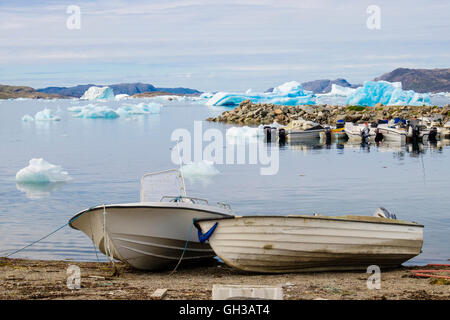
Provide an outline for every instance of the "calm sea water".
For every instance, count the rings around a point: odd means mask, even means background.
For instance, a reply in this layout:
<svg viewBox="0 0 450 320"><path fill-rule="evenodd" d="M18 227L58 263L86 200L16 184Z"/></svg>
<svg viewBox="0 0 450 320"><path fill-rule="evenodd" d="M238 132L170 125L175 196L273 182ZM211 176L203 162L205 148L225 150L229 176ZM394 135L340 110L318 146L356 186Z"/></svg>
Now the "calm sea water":
<svg viewBox="0 0 450 320"><path fill-rule="evenodd" d="M8 100L0 102L0 255L4 255L45 235L64 224L76 213L85 208L96 205L139 201L139 179L144 173L172 168L170 135L174 129L183 128L193 131L194 121L220 114L224 109L186 102L165 102L160 114L135 116L130 119L76 119L67 110L69 106L88 104L77 100ZM216 165L220 173L207 179L186 180L188 195L229 203L237 214L311 214L316 211L326 215L358 214L369 215L381 205L396 213L398 218L418 222L425 225L423 253L409 262L414 264L436 262L447 263L450 256L450 172L449 168L450 148L440 143L436 146L422 145L419 152L411 147L373 146L366 148L348 143L340 145L287 145L279 149L280 167L278 174L271 176L259 175L259 165ZM97 260L90 240L81 232L66 227L49 238L15 256L19 257L47 259ZM54 164L61 165L74 179L69 183L39 189L16 186L15 175L30 159L41 157ZM60 110L61 121L26 123L21 120L24 114L34 114L46 107ZM222 124L203 122L204 129L214 127L225 132L228 126ZM114 101L100 104L117 107L122 103ZM132 100L136 104L142 100Z"/></svg>

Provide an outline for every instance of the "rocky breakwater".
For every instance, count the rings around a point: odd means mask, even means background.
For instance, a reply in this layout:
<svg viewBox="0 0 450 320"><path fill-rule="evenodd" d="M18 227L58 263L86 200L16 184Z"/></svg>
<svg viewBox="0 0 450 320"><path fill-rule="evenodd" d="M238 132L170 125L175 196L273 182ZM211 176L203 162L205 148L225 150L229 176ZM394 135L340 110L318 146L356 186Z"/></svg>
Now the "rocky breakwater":
<svg viewBox="0 0 450 320"><path fill-rule="evenodd" d="M425 117L439 121L443 124L450 120L450 104L444 107L430 106L384 106L379 104L374 107L346 106L324 105L315 105L285 106L270 104L255 104L247 99L234 109L223 112L220 116L213 118L208 118L207 121L221 122L245 125L271 124L275 121L283 125L287 125L290 121L301 119L313 121L322 124L335 125L338 120L344 120L347 122L375 122L379 120L389 120L397 117L408 120Z"/></svg>

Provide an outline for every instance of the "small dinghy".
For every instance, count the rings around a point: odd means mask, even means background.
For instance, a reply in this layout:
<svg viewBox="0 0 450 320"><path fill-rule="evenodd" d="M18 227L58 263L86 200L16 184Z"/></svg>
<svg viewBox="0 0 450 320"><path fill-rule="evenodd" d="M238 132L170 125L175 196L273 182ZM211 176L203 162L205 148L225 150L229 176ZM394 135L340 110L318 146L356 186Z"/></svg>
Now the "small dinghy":
<svg viewBox="0 0 450 320"><path fill-rule="evenodd" d="M355 124L350 122L346 122L344 128L344 130L349 140L354 141L356 141L364 143L373 142L375 139L377 133L376 132L376 127L370 126L367 124Z"/></svg>
<svg viewBox="0 0 450 320"><path fill-rule="evenodd" d="M111 258L125 262L138 269L147 270L155 270L171 268L175 267L180 259L184 262L196 263L213 258L215 254L208 244L200 243L192 229L192 222L194 218L207 218L230 217L230 207L224 203L217 206L209 205L207 200L186 196L183 178L180 170L173 169L165 171L144 175L141 180L141 197L140 202L134 203L99 205L82 211L70 219L69 224L72 228L83 231L93 242L100 251Z"/></svg>
<svg viewBox="0 0 450 320"><path fill-rule="evenodd" d="M377 265L382 268L395 267L420 254L423 242L423 226L416 223L398 220L385 209L379 208L373 216L322 216L318 215L258 216L228 217L196 220L195 224L199 231L199 237L203 242L207 238L215 253L227 264L240 270L265 273L304 272L348 270L366 270L369 265Z"/></svg>
<svg viewBox="0 0 450 320"><path fill-rule="evenodd" d="M283 129L286 132L287 140L295 142L295 141L310 140L320 139L320 133L325 131L325 128L319 124L311 121L308 121L301 119L297 120L292 120L287 126L279 129Z"/></svg>

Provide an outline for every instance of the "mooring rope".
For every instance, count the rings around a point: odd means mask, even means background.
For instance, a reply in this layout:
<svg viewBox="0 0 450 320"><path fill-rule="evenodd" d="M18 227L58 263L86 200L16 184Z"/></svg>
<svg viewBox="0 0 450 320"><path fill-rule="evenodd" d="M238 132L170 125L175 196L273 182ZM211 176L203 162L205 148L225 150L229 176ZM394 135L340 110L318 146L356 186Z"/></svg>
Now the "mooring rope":
<svg viewBox="0 0 450 320"><path fill-rule="evenodd" d="M7 258L15 254L24 250L29 247L30 247L39 242L47 238L55 233L60 230L67 226L70 223L65 223L65 224L61 226L55 230L43 237L38 240L32 242L32 243L25 246L5 256Z"/></svg>
<svg viewBox="0 0 450 320"><path fill-rule="evenodd" d="M187 249L188 243L191 236L192 231L194 224L192 223L189 231L188 236L186 240L185 246L177 264L173 270L169 273L169 277L170 276L174 273L175 273L182 260Z"/></svg>

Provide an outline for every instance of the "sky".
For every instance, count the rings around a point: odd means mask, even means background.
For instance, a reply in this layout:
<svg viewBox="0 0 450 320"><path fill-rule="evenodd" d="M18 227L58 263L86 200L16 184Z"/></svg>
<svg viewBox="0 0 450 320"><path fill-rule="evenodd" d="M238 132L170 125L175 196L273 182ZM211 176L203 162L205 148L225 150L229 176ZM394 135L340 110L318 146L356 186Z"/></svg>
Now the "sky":
<svg viewBox="0 0 450 320"><path fill-rule="evenodd" d="M0 84L28 85L36 88L94 83L105 84L128 82L150 83L158 87L188 87L206 91L229 91L262 90L293 80L301 82L319 79L345 78L352 83L362 83L398 67L417 68L450 68L450 2L446 0L408 0L390 1L342 0L338 1L324 0L170 0L130 1L120 0L62 1L0 0ZM73 21L73 11L67 12L69 6L77 6L80 10L80 28L67 28L67 20ZM367 11L372 4L379 8L378 28L368 28L367 21L373 21L373 11Z"/></svg>

